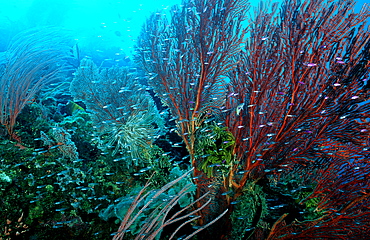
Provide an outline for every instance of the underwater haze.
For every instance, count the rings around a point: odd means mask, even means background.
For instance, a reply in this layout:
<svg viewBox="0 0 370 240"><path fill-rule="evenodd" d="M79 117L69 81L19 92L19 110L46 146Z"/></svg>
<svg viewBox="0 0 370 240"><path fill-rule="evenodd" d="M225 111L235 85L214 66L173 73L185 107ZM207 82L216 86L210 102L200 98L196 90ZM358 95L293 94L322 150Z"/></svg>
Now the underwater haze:
<svg viewBox="0 0 370 240"><path fill-rule="evenodd" d="M181 3L181 0L139 0L135 1L125 0L118 1L112 0L0 0L0 52L5 51L12 37L16 34L22 31L33 27L52 26L62 27L67 29L73 31L73 36L77 39L80 50L88 55L96 55L96 57L117 58L117 55L131 56L134 50L133 48L138 37L142 26L151 13L160 10L168 10L173 5ZM367 0L361 0L357 2L357 11ZM256 6L259 1L254 0L250 1L252 6Z"/></svg>
<svg viewBox="0 0 370 240"><path fill-rule="evenodd" d="M78 44L81 50L91 54L104 55L108 58L113 54L131 54L134 43L139 34L142 25L151 12L166 9L173 4L180 2L176 0L148 0L134 1L122 0L123 1L90 0L1 0L0 17L1 24L0 29L1 35L0 44L0 51L4 51L13 36L21 31L34 27L53 26L62 27L73 32L73 36L78 40Z"/></svg>

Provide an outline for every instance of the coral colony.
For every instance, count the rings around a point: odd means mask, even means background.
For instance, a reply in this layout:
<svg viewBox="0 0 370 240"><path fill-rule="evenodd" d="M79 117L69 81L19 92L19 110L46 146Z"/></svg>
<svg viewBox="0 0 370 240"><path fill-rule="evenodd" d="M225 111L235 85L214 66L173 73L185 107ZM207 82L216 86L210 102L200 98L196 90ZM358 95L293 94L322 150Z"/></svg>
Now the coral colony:
<svg viewBox="0 0 370 240"><path fill-rule="evenodd" d="M0 156L0 239L228 239L233 240L290 239L365 239L370 233L370 183L369 140L370 88L368 83L370 62L370 8L366 3L358 14L354 12L354 1L350 0L285 0L280 4L264 1L253 9L246 0L184 0L181 5L172 6L168 15L159 11L149 16L139 36L133 61L124 66L103 67L90 58L76 59L70 50L74 43L66 32L55 28L31 29L16 36L6 53L6 62L1 65L0 92L1 151ZM79 61L79 66L73 67L72 61Z"/></svg>

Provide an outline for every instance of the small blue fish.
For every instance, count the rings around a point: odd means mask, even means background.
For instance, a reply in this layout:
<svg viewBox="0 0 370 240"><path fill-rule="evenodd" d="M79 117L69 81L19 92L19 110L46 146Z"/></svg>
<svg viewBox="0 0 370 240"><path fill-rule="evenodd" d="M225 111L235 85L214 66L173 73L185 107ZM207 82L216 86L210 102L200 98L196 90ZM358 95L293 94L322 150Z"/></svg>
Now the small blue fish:
<svg viewBox="0 0 370 240"><path fill-rule="evenodd" d="M239 104L236 108L236 113L239 117L241 111L243 110L244 104L245 103L243 103Z"/></svg>
<svg viewBox="0 0 370 240"><path fill-rule="evenodd" d="M58 212L59 212L67 210L69 208L61 208L59 209L54 210Z"/></svg>

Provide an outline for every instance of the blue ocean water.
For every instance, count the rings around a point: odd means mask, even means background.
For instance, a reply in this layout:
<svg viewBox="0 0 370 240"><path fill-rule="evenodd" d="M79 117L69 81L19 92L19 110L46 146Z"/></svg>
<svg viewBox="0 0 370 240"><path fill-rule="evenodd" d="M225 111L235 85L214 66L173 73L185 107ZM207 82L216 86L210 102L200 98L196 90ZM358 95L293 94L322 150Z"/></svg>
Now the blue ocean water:
<svg viewBox="0 0 370 240"><path fill-rule="evenodd" d="M181 4L181 0L140 0L136 1L124 0L16 0L1 0L0 3L0 52L5 51L12 37L16 34L31 27L54 26L62 27L73 32L73 37L78 40L78 46L86 51L90 54L95 54L102 57L110 58L120 55L132 55L135 42L146 19L152 12L161 11L168 12L172 5L177 4ZM357 12L367 0L361 0L357 2ZM259 1L257 0L250 1L252 6L256 6Z"/></svg>
<svg viewBox="0 0 370 240"><path fill-rule="evenodd" d="M109 56L113 50L115 54L129 54L140 31L142 25L151 12L168 9L173 4L180 3L179 0L151 0L130 1L126 0L116 1L94 0L11 0L9 1L1 0L0 17L1 23L0 30L1 34L0 41L0 51L4 51L11 38L20 31L34 27L51 26L62 27L73 32L73 37L78 40L79 48L87 48L91 51L95 51L102 54L106 52Z"/></svg>

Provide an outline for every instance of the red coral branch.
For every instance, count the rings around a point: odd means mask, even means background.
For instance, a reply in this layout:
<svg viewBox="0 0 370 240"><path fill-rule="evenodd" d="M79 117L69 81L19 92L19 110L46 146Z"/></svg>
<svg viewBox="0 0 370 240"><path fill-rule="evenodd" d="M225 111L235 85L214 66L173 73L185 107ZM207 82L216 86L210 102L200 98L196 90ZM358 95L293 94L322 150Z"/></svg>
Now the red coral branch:
<svg viewBox="0 0 370 240"><path fill-rule="evenodd" d="M0 78L0 123L5 126L10 136L20 143L20 138L14 132L14 127L17 117L25 106L30 103L35 94L45 85L59 78L61 73L67 69L64 61L69 51L69 47L66 43L66 37L60 35L60 29L46 28L44 29L32 29L21 33L14 37L13 41L6 53L8 58L5 69Z"/></svg>
<svg viewBox="0 0 370 240"><path fill-rule="evenodd" d="M234 185L241 188L249 178L263 178L265 170L275 172L280 166L299 164L304 165L318 159L333 157L361 159L368 153L363 150L369 128L368 121L358 121L369 116L370 107L366 100L367 90L361 81L369 70L365 68L364 61L369 55L370 36L363 24L370 15L370 10L366 8L359 14L352 14L353 1L340 1L336 3L325 3L321 1L309 1L301 3L297 1L285 1L278 15L276 5L269 6L261 4L255 12L255 17L250 26L251 36L244 51L239 54L239 67L230 73L229 97L227 101L227 108L234 109L226 119L227 126L237 139L235 153L239 160L234 170L246 172Z"/></svg>

